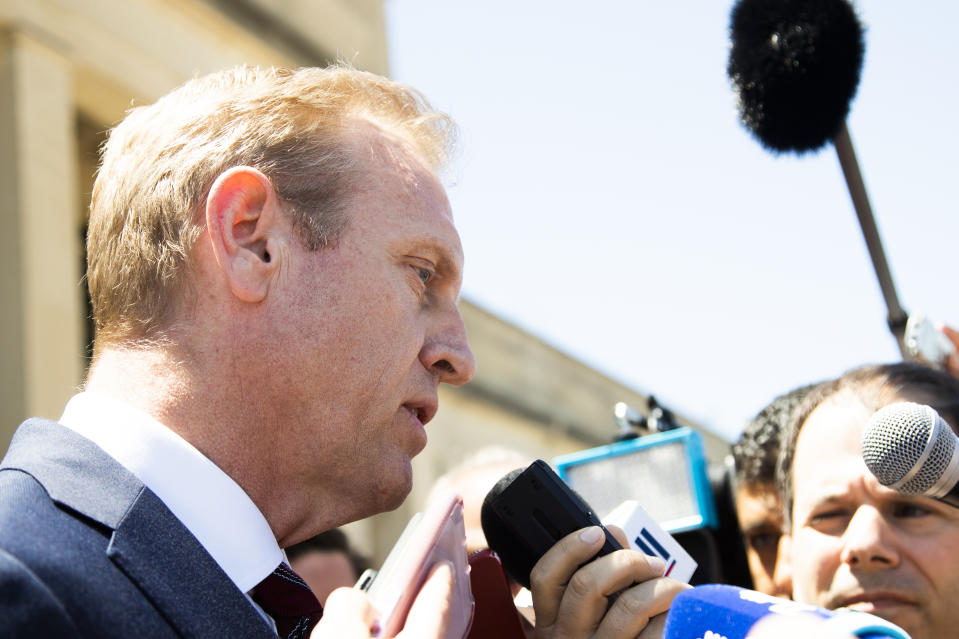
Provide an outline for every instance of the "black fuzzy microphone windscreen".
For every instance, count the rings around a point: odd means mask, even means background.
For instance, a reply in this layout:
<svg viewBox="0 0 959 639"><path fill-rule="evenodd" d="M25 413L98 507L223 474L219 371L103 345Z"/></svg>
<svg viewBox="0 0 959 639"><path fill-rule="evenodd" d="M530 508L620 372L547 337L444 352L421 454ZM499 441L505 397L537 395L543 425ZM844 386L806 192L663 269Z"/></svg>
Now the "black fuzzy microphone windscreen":
<svg viewBox="0 0 959 639"><path fill-rule="evenodd" d="M836 137L844 123L857 89L864 55L863 31L853 7L845 0L739 0L731 10L730 25L731 44L727 73L736 91L741 120L765 148L774 152L804 152L817 150Z"/></svg>

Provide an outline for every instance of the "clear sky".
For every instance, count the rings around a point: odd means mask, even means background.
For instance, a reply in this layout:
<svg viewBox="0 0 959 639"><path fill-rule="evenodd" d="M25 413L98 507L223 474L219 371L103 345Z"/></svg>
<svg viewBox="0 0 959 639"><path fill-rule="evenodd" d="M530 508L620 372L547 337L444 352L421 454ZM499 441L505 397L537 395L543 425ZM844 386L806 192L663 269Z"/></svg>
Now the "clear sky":
<svg viewBox="0 0 959 639"><path fill-rule="evenodd" d="M530 0L386 0L392 76L419 88L438 107L452 114L461 128L461 151L448 178L449 194L467 255L463 297L501 316L565 352L731 439L771 397L801 384L832 376L856 364L898 360L900 354L885 322L886 310L832 145L804 157L769 155L740 124L726 73L730 0L698 0L685 2ZM848 123L902 305L959 327L959 284L956 280L959 239L957 98L959 94L959 1L854 1L866 33L865 65Z"/></svg>

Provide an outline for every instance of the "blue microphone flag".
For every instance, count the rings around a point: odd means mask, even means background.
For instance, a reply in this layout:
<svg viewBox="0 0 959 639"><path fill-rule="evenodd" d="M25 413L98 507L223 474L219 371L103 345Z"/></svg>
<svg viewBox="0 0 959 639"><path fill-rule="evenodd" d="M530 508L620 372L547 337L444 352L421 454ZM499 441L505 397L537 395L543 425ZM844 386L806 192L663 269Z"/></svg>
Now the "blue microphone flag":
<svg viewBox="0 0 959 639"><path fill-rule="evenodd" d="M723 637L727 639L744 639L754 624L767 615L791 615L804 614L817 616L823 619L824 629L834 629L862 639L910 639L909 635L899 627L881 618L862 612L847 610L834 611L811 605L778 598L734 586L711 584L695 587L680 593L675 597L667 615L664 631L664 639L701 639L705 637Z"/></svg>

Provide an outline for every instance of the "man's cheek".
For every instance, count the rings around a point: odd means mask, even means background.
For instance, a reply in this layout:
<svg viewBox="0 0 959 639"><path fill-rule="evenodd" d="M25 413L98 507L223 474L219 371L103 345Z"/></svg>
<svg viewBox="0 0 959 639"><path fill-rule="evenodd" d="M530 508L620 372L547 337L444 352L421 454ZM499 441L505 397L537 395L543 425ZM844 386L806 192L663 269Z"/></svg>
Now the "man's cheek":
<svg viewBox="0 0 959 639"><path fill-rule="evenodd" d="M821 593L829 589L827 581L832 578L826 575L827 572L822 564L823 558L811 548L809 542L800 531L792 544L791 553L791 560L793 568L793 583L794 597L801 602L818 604L821 597Z"/></svg>
<svg viewBox="0 0 959 639"><path fill-rule="evenodd" d="M809 573L808 581L812 590L810 595L815 597L812 601L821 605L823 601L831 590L838 566L838 553L831 548L820 547L806 559L808 567L806 569Z"/></svg>

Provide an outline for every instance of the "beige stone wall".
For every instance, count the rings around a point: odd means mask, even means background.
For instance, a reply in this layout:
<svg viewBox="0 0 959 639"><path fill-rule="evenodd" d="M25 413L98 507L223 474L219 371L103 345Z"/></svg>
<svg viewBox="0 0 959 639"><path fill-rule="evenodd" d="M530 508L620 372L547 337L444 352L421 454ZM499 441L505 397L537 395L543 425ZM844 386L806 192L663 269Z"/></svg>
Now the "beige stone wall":
<svg viewBox="0 0 959 639"><path fill-rule="evenodd" d="M0 30L0 154L0 215L4 229L0 243L3 309L0 313L0 350L4 354L0 375L0 437L5 444L17 423L28 412L53 416L78 383L83 370L82 324L84 292L81 286L80 221L76 205L77 180L75 122L70 64L61 47L30 31Z"/></svg>

